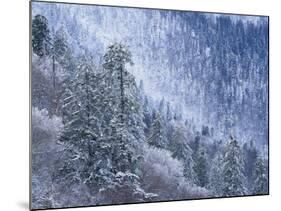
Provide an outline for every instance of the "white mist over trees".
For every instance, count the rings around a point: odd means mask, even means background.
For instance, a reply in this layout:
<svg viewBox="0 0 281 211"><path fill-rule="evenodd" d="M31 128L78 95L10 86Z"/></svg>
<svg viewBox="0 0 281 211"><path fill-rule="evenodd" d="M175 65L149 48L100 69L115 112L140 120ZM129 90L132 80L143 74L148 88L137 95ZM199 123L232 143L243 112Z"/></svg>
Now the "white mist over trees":
<svg viewBox="0 0 281 211"><path fill-rule="evenodd" d="M215 18L210 15L152 10L124 9L117 8L39 3L33 3L32 32L32 209L110 204L247 195L268 193L268 176L267 155L264 149L266 145L267 129L267 49L266 21L257 17L257 22L242 21L231 16L219 16ZM135 21L137 25L131 25L129 21Z"/></svg>

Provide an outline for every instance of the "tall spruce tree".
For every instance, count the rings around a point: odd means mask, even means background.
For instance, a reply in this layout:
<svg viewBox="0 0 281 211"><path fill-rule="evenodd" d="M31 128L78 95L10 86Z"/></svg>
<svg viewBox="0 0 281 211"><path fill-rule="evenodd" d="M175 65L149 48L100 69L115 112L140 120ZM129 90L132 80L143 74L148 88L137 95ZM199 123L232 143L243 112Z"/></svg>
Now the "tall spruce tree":
<svg viewBox="0 0 281 211"><path fill-rule="evenodd" d="M112 110L114 116L119 116L120 120L128 129L130 133L134 136L137 141L144 141L144 135L143 110L141 104L141 99L139 90L136 84L134 76L126 70L126 64L133 65L130 52L127 47L121 44L115 44L108 47L108 50L104 57L104 62L103 66L109 75L106 77L110 79L106 82L110 85L108 96L109 94L109 99Z"/></svg>
<svg viewBox="0 0 281 211"><path fill-rule="evenodd" d="M254 145L253 141L250 141L250 145L246 144L243 145L243 152L245 156L245 175L247 180L247 184L249 188L253 186L254 179L254 175L253 174L255 169L255 165L257 160L258 153L256 148Z"/></svg>
<svg viewBox="0 0 281 211"><path fill-rule="evenodd" d="M50 31L48 27L48 22L47 18L41 15L36 15L32 21L32 48L34 53L40 57L47 56L45 55L49 55L51 47L51 40Z"/></svg>
<svg viewBox="0 0 281 211"><path fill-rule="evenodd" d="M59 101L59 96L58 89L59 91L58 82L57 70L58 62L64 69L68 69L70 72L72 60L73 59L70 54L70 50L67 41L66 34L63 28L61 28L57 31L56 31L52 41L51 46L50 54L52 61L52 70L53 100L53 105L52 114L56 114L58 113Z"/></svg>
<svg viewBox="0 0 281 211"><path fill-rule="evenodd" d="M170 103L168 102L167 101L166 108L166 119L168 122L172 120L172 116L173 116L171 109Z"/></svg>
<svg viewBox="0 0 281 211"><path fill-rule="evenodd" d="M86 184L92 193L98 193L100 189L106 186L113 176L110 171L111 167L111 164L105 155L110 154L111 149L107 142L102 139L102 134L101 125L103 121L103 115L99 108L103 107L102 102L103 97L96 83L101 80L96 77L96 76L85 58L81 58L75 73L68 81L69 86L65 90L63 104L63 113L64 129L60 139L60 141L65 148L62 159L60 161L62 165L56 174L55 178L62 182L65 185L70 185L74 183Z"/></svg>
<svg viewBox="0 0 281 211"><path fill-rule="evenodd" d="M149 130L151 126L152 122L152 113L148 100L147 96L144 97L143 108L143 113L144 131L146 136L150 135L149 134Z"/></svg>
<svg viewBox="0 0 281 211"><path fill-rule="evenodd" d="M64 61L66 55L69 51L69 44L68 44L65 30L63 28L59 28L55 33L53 40L52 49L53 53L52 54L57 58L55 59L61 62L65 62Z"/></svg>
<svg viewBox="0 0 281 211"><path fill-rule="evenodd" d="M208 177L207 170L208 172L207 165L208 167L207 161L207 157L205 149L199 143L199 145L196 151L194 151L193 157L194 161L194 165L193 167L195 175L195 182L198 186L202 187L206 187L208 184Z"/></svg>
<svg viewBox="0 0 281 211"><path fill-rule="evenodd" d="M211 170L210 168L209 183L208 188L211 190L214 195L214 196L221 197L222 195L222 158L223 158L220 152L217 152L217 153L213 159L212 161Z"/></svg>
<svg viewBox="0 0 281 211"><path fill-rule="evenodd" d="M108 93L108 97L109 105L111 105L111 114L107 139L112 148L112 152L111 161L113 166L112 171L114 175L114 185L112 185L110 190L103 191L103 194L110 197L113 202L125 202L141 201L145 200L146 196L145 192L141 189L138 175L140 161L142 160L142 155L138 150L139 146L144 140L144 129L142 111L139 92L133 76L127 71L126 66L127 63L132 64L131 54L128 50L127 47L121 44L114 44L109 46L105 55L103 67L107 73L107 77L109 86Z"/></svg>
<svg viewBox="0 0 281 211"><path fill-rule="evenodd" d="M85 144L88 145L88 140L96 139L99 135L99 121L96 115L99 111L98 106L95 99L98 97L96 88L94 82L95 76L92 68L87 63L86 59L82 58L77 68L76 73L71 85L71 89L67 90L63 108L64 110L64 120L66 120L65 125L65 131L62 137L64 141L68 141L74 143L72 144L80 146Z"/></svg>
<svg viewBox="0 0 281 211"><path fill-rule="evenodd" d="M148 138L147 141L150 145L158 148L167 149L168 147L168 141L165 128L164 122L160 113L157 112L151 126L150 133Z"/></svg>
<svg viewBox="0 0 281 211"><path fill-rule="evenodd" d="M244 161L242 156L242 152L239 145L237 141L231 137L230 136L230 140L226 147L222 163L222 186L223 184L222 190L223 196L234 196L245 195L247 192L245 186L244 165Z"/></svg>
<svg viewBox="0 0 281 211"><path fill-rule="evenodd" d="M58 81L57 70L57 63L60 63L61 67L69 70L73 62L71 57L70 50L68 45L65 31L61 28L54 34L52 39L50 31L48 27L48 22L47 18L41 15L36 15L32 22L32 44L33 52L39 56L39 57L43 57L47 56L52 59L52 71L51 75L52 87L50 87L51 91L49 94L51 97L50 101L51 106L49 111L50 115L58 114L59 106L59 94L61 94L61 89L60 85Z"/></svg>
<svg viewBox="0 0 281 211"><path fill-rule="evenodd" d="M187 180L188 181L192 183L194 182L194 168L193 170L194 162L192 156L192 150L188 144L187 141L187 132L182 124L178 124L175 128L171 141L171 147L172 155L175 159L176 158L182 162L184 167L184 175Z"/></svg>
<svg viewBox="0 0 281 211"><path fill-rule="evenodd" d="M255 162L254 177L253 190L253 194L268 194L268 176L266 167L264 161L261 157L258 157L256 163Z"/></svg>

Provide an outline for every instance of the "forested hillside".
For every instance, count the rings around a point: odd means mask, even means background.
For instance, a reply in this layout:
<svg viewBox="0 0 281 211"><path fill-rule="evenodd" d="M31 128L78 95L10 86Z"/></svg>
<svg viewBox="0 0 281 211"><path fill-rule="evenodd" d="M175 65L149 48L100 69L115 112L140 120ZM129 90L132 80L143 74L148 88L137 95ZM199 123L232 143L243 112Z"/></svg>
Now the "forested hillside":
<svg viewBox="0 0 281 211"><path fill-rule="evenodd" d="M189 12L180 12L160 10L151 10L32 2L32 208L49 208L185 199L262 194L268 194L268 158L267 153L268 133L268 18L231 15L219 15Z"/></svg>

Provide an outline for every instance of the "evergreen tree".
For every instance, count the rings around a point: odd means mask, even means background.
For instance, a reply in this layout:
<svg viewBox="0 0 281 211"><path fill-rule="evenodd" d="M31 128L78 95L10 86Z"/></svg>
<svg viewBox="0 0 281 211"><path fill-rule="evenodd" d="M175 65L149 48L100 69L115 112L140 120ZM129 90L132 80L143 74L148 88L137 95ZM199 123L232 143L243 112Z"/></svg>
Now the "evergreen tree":
<svg viewBox="0 0 281 211"><path fill-rule="evenodd" d="M191 143L191 147L193 150L193 155L194 157L196 153L194 152L197 152L199 149L201 137L199 132L197 131L193 142Z"/></svg>
<svg viewBox="0 0 281 211"><path fill-rule="evenodd" d="M96 101L98 97L102 97L98 93L94 79L96 78L92 69L87 63L86 59L81 59L80 64L78 65L75 77L72 82L71 89L68 89L64 101L64 120L66 120L65 124L66 128L65 133L68 133L62 136L67 139L75 145L82 146L84 143L89 144L83 139L91 140L96 139L100 134L98 117L103 114L99 113L99 109ZM70 132L72 134L67 134ZM83 141L80 143L78 142Z"/></svg>
<svg viewBox="0 0 281 211"><path fill-rule="evenodd" d="M52 58L52 72L51 76L52 82L51 90L49 94L51 98L50 101L51 106L49 111L50 115L58 114L59 106L59 94L61 94L61 88L58 80L56 64L58 61L61 65L61 66L68 69L68 72L73 63L73 59L71 56L67 41L66 34L62 28L57 31L52 40L51 38L50 31L48 27L48 20L44 16L40 15L36 15L32 22L32 42L33 52L40 57L49 56Z"/></svg>
<svg viewBox="0 0 281 211"><path fill-rule="evenodd" d="M52 94L51 96L52 90L52 85L51 83L41 70L41 69L34 66L32 68L32 106L36 107L39 109L46 109L49 111L51 110L52 106Z"/></svg>
<svg viewBox="0 0 281 211"><path fill-rule="evenodd" d="M165 133L167 138L168 148L169 149L172 147L170 146L172 143L174 133L175 129L176 124L177 126L176 122L172 121L168 122L165 122L165 131L166 131ZM185 134L186 137L189 134Z"/></svg>
<svg viewBox="0 0 281 211"><path fill-rule="evenodd" d="M65 151L61 160L62 166L58 171L54 177L65 185L70 185L74 183L87 184L91 191L97 193L112 176L110 169L110 163L105 155L111 152L110 147L107 142L102 139L103 135L102 134L101 125L103 121L103 115L98 108L102 106L102 99L103 97L96 85L97 79L91 67L85 58L82 58L77 67L75 77L68 80L69 85L65 90L63 104L63 113L64 129L60 139L60 141L65 147Z"/></svg>
<svg viewBox="0 0 281 211"><path fill-rule="evenodd" d="M210 170L209 183L208 188L212 191L215 196L221 197L222 195L222 158L223 158L219 151L212 161L211 169Z"/></svg>
<svg viewBox="0 0 281 211"><path fill-rule="evenodd" d="M60 63L60 65L69 71L71 66L72 60L71 55L70 57L70 52L66 37L65 31L61 27L55 34L53 39L50 55L51 53L52 61L52 75L53 95L53 106L52 112L53 114L58 113L59 100L58 97L58 84L57 77L57 63Z"/></svg>
<svg viewBox="0 0 281 211"><path fill-rule="evenodd" d="M176 111L174 113L174 120L177 121L181 121L183 119L182 114L183 113L182 110L182 106L181 105L177 105L176 107Z"/></svg>
<svg viewBox="0 0 281 211"><path fill-rule="evenodd" d="M52 55L56 61L60 62L64 66L68 65L64 63L68 62L68 58L67 57L70 52L69 45L67 41L67 38L65 30L62 28L61 28L56 31L53 39L52 48Z"/></svg>
<svg viewBox="0 0 281 211"><path fill-rule="evenodd" d="M244 162L242 157L242 153L239 144L238 146L238 142L231 137L230 141L227 145L225 151L222 163L222 183L223 187L222 188L223 196L235 196L244 195L246 194L245 181L245 177L243 172L244 170Z"/></svg>
<svg viewBox="0 0 281 211"><path fill-rule="evenodd" d="M195 175L195 182L198 186L202 187L206 187L208 183L207 164L206 152L205 151L203 147L199 144L199 145L196 152L195 150L193 155L194 163L194 167L193 167Z"/></svg>
<svg viewBox="0 0 281 211"><path fill-rule="evenodd" d="M209 127L208 126L204 126L203 124L202 129L202 133L201 131L202 135L203 136L210 136L209 129Z"/></svg>
<svg viewBox="0 0 281 211"><path fill-rule="evenodd" d="M133 75L127 71L125 65L128 63L133 65L130 51L128 51L127 47L121 44L115 44L108 47L108 50L104 57L104 62L103 66L109 75L107 83L110 84L109 94L109 101L111 101L113 106L112 105L113 114L119 116L121 122L128 128L129 132L133 134L135 138L139 141L144 141L144 135L143 110L141 104L141 99L139 90L136 84L135 79Z"/></svg>
<svg viewBox="0 0 281 211"><path fill-rule="evenodd" d="M253 143L251 140L250 145L249 147L248 144L244 144L243 148L243 152L245 156L245 165L244 170L245 168L245 174L247 181L248 186L249 188L253 186L254 176L253 174L255 169L255 165L257 160L257 155L258 153L256 148Z"/></svg>
<svg viewBox="0 0 281 211"><path fill-rule="evenodd" d="M164 124L162 117L160 113L156 113L155 119L153 120L151 128L149 137L147 140L147 141L150 145L158 148L167 149L168 147L168 141L166 136L166 132Z"/></svg>
<svg viewBox="0 0 281 211"><path fill-rule="evenodd" d="M254 181L253 190L253 194L268 194L268 177L267 170L265 166L264 161L261 157L258 157L258 158L255 165L254 174Z"/></svg>
<svg viewBox="0 0 281 211"><path fill-rule="evenodd" d="M175 130L172 137L171 144L171 149L172 155L175 159L176 158L182 162L184 167L184 175L186 179L190 182L194 182L194 169L193 171L194 162L192 156L192 150L189 146L187 142L187 138L186 136L187 132L183 126L183 125L180 124L175 127Z"/></svg>
<svg viewBox="0 0 281 211"><path fill-rule="evenodd" d="M145 96L143 106L143 119L144 117L143 121L145 125L143 126L145 126L144 131L146 135L147 136L148 136L150 127L151 127L152 121L152 116L151 112L150 107L147 96Z"/></svg>
<svg viewBox="0 0 281 211"><path fill-rule="evenodd" d="M39 56L39 57L43 57L44 56L49 55L51 46L50 44L51 42L50 31L48 27L48 21L45 16L40 15L36 15L32 21L32 44L33 52Z"/></svg>
<svg viewBox="0 0 281 211"><path fill-rule="evenodd" d="M112 115L109 126L108 140L112 148L111 162L112 164L112 171L114 175L114 182L110 190L104 191L103 195L112 196L114 202L125 202L141 201L146 198L145 192L140 187L139 177L137 175L139 168L140 161L142 160L142 156L138 150L139 146L144 140L143 112L140 103L140 95L133 76L126 70L126 64L128 63L132 64L131 55L126 46L119 44L115 44L110 46L109 45L107 52L104 57L104 62L103 66L108 75L108 83L111 84L108 92L110 104L112 107Z"/></svg>
<svg viewBox="0 0 281 211"><path fill-rule="evenodd" d="M166 107L167 107L166 112L166 119L168 122L172 120L172 116L173 116L170 106L170 104L168 101Z"/></svg>

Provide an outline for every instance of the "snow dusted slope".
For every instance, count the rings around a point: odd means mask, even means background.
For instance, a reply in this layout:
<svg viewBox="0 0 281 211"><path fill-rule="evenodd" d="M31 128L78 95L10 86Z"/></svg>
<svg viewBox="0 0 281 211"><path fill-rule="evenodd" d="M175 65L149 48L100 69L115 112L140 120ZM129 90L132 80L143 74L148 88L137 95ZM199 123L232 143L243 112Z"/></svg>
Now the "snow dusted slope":
<svg viewBox="0 0 281 211"><path fill-rule="evenodd" d="M171 104L174 109L182 110L183 116L195 125L198 129L205 125L213 126L221 137L227 136L231 133L236 136L242 141L254 140L262 144L266 144L268 130L267 126L268 78L268 39L267 35L268 25L266 17L214 15L212 14L175 12L160 10L152 10L110 7L41 3L33 2L33 15L40 14L45 16L49 20L50 28L56 29L63 27L67 33L68 40L75 54L86 52L92 54L95 63L100 65L107 46L115 42L121 42L129 46L133 56L134 65L130 69L137 79L143 81L145 93L157 102L163 98Z"/></svg>

